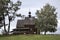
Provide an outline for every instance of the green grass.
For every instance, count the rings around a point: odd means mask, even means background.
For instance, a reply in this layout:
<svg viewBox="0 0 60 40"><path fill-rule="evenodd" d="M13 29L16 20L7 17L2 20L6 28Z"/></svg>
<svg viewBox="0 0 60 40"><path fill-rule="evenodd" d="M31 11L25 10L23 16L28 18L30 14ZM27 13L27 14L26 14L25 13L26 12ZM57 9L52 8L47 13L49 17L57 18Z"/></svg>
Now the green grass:
<svg viewBox="0 0 60 40"><path fill-rule="evenodd" d="M12 35L10 36L0 36L0 40L60 40L60 35Z"/></svg>

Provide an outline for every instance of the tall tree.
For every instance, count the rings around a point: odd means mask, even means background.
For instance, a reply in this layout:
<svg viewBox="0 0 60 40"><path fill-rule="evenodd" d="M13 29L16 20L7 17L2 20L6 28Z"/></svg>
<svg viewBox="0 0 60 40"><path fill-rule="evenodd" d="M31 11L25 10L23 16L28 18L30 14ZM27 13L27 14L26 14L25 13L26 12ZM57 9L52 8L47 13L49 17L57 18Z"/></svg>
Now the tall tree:
<svg viewBox="0 0 60 40"><path fill-rule="evenodd" d="M7 11L9 23L8 30L8 34L10 30L10 22L15 19L16 13L20 8L18 7L21 6L21 2L18 0L15 4L11 1L8 3L11 4L7 6L10 6L6 9L9 9ZM10 14L14 15L12 16L8 14Z"/></svg>
<svg viewBox="0 0 60 40"><path fill-rule="evenodd" d="M42 9L37 11L36 14L38 19L40 30L46 32L44 33L45 35L47 31L51 32L55 32L56 31L57 23L57 13L55 12L56 10L54 6L50 6L49 4L46 4Z"/></svg>
<svg viewBox="0 0 60 40"><path fill-rule="evenodd" d="M2 27L3 26L4 26L4 30L6 33L6 30L5 25L6 27L5 22L5 13L4 13L6 10L5 4L7 4L6 1L7 0L0 0L0 22L3 22L1 23L0 23Z"/></svg>
<svg viewBox="0 0 60 40"><path fill-rule="evenodd" d="M19 0L15 3L14 4L12 0L0 0L1 3L0 8L0 15L2 15L4 20L4 24L3 22L4 26L4 30L7 30L6 29L5 24L6 26L5 21L5 16L8 16L9 23L8 26L8 34L10 30L10 22L15 19L16 13L20 8L21 4L21 0L20 2ZM11 14L12 14L12 15L11 16ZM6 32L7 31L5 31L5 32Z"/></svg>

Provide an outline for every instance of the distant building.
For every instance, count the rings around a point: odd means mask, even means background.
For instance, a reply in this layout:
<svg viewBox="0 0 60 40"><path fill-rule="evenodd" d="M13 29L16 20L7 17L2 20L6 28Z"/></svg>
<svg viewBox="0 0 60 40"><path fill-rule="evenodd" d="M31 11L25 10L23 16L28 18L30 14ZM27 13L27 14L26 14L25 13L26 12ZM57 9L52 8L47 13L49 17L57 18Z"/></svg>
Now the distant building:
<svg viewBox="0 0 60 40"><path fill-rule="evenodd" d="M37 28L35 28L35 17L33 17L32 18L31 13L30 11L28 17L24 17L26 18L23 20L18 20L17 23L16 29L13 29L13 34L34 34L35 33L36 35L37 31Z"/></svg>

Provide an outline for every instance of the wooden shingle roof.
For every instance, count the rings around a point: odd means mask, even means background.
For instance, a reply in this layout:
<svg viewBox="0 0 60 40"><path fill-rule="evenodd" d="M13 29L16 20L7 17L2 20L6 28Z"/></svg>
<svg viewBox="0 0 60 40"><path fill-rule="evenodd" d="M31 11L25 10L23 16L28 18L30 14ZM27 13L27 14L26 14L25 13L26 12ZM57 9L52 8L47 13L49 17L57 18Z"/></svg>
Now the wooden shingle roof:
<svg viewBox="0 0 60 40"><path fill-rule="evenodd" d="M17 23L17 27L24 27L24 25L35 25L35 17L30 17L32 18L27 17L26 16L24 20L18 20Z"/></svg>

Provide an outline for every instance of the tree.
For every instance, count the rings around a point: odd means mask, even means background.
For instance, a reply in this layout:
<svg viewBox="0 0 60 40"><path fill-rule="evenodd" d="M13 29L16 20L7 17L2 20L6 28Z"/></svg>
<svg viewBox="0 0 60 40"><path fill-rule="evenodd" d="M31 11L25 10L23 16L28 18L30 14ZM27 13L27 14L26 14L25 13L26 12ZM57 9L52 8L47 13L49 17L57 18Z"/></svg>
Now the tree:
<svg viewBox="0 0 60 40"><path fill-rule="evenodd" d="M8 30L8 34L10 30L10 22L15 19L16 13L20 8L18 7L21 6L21 2L19 1L18 0L15 4L11 1L9 2L10 6L11 7L6 8L9 9L7 11L9 23ZM10 14L14 15L12 16L8 15Z"/></svg>
<svg viewBox="0 0 60 40"><path fill-rule="evenodd" d="M5 22L5 13L4 13L6 10L5 4L7 4L6 1L7 0L0 0L0 20L1 24L0 22L1 26L0 24L1 27L4 26L4 30L6 33L6 30L5 25L6 27Z"/></svg>
<svg viewBox="0 0 60 40"><path fill-rule="evenodd" d="M5 21L5 16L8 16L9 24L8 25L8 29L7 33L9 33L10 29L10 22L14 20L16 15L16 12L20 9L19 6L21 6L21 2L19 0L15 3L12 2L14 1L8 0L2 0L0 1L1 3L0 7L1 5L0 9L1 7L0 13L1 11L0 15L3 16L4 21L3 25L4 23L4 29L6 33L6 29L5 24L6 26ZM10 15L11 14L13 15Z"/></svg>
<svg viewBox="0 0 60 40"><path fill-rule="evenodd" d="M44 33L45 35L47 31L51 32L55 32L56 31L57 23L57 13L55 12L56 10L54 6L50 6L49 4L46 4L42 9L37 11L36 14L38 19L40 30L46 32Z"/></svg>

